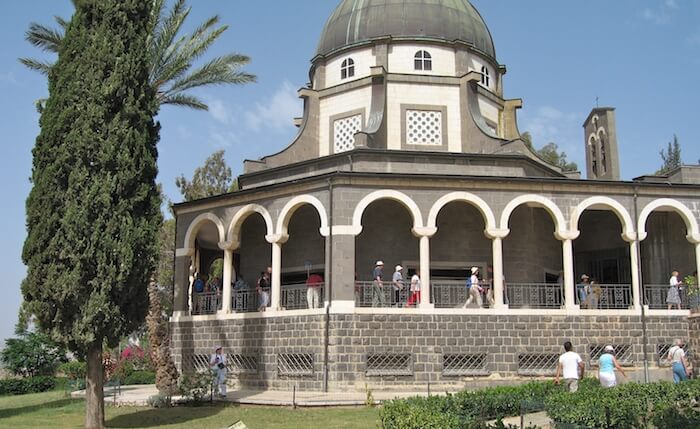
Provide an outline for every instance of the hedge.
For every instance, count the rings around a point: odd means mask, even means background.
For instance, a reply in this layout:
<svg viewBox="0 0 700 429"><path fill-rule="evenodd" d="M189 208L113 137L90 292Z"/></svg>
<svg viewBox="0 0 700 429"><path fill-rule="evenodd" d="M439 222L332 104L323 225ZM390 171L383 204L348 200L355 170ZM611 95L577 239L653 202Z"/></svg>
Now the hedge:
<svg viewBox="0 0 700 429"><path fill-rule="evenodd" d="M56 385L56 378L49 376L34 376L36 377L6 379L0 380L0 395L19 395L31 393L39 393L54 389Z"/></svg>
<svg viewBox="0 0 700 429"><path fill-rule="evenodd" d="M571 425L595 429L613 427L621 429L629 429L653 425L659 428L700 427L698 424L687 423L700 420L697 412L691 409L700 399L700 381L695 380L675 385L667 382L648 384L624 384L613 389L598 389L593 395L582 392L575 394L559 393L549 396L546 400L545 409L552 420L563 425Z"/></svg>
<svg viewBox="0 0 700 429"><path fill-rule="evenodd" d="M127 385L144 385L155 384L156 380L156 374L152 371L138 370L132 372L124 378L122 384Z"/></svg>

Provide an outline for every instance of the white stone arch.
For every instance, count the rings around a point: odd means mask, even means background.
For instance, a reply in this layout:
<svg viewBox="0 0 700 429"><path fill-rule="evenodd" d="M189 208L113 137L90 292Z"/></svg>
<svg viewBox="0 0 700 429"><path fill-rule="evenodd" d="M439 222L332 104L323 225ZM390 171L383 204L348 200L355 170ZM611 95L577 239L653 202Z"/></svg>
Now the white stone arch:
<svg viewBox="0 0 700 429"><path fill-rule="evenodd" d="M203 213L198 216L191 222L185 235L184 244L184 249L194 249L195 245L195 241L198 233L201 228L205 223L210 222L216 226L219 236L219 242L225 241L225 230L223 222L219 217L212 213Z"/></svg>
<svg viewBox="0 0 700 429"><path fill-rule="evenodd" d="M690 209L682 203L674 199L664 198L652 201L644 207L640 213L638 222L639 240L643 240L647 238L646 224L649 216L655 211L661 209L670 209L678 213L685 223L687 228L687 236L688 241L694 244L700 243L700 233L697 220Z"/></svg>
<svg viewBox="0 0 700 429"><path fill-rule="evenodd" d="M489 231L497 228L495 217L491 208L483 199L473 194L465 192L452 192L438 199L432 207L429 214L426 227L431 228L436 228L437 218L441 210L447 205L453 202L463 202L471 205L477 209L481 214L485 223L485 230Z"/></svg>
<svg viewBox="0 0 700 429"><path fill-rule="evenodd" d="M325 207L319 199L310 195L301 195L295 197L286 204L281 211L277 223L277 234L283 236L287 235L288 224L295 212L301 207L308 204L315 208L320 218L320 234L324 237L328 236L330 231L327 212Z"/></svg>
<svg viewBox="0 0 700 429"><path fill-rule="evenodd" d="M594 208L602 207L614 213L617 217L621 224L622 230L621 234L623 239L631 242L634 238L634 223L627 209L620 203L612 198L601 196L595 196L586 199L577 205L572 214L570 221L570 230L578 235L579 229L579 222L585 211Z"/></svg>
<svg viewBox="0 0 700 429"><path fill-rule="evenodd" d="M274 232L273 221L267 209L257 204L250 204L239 209L233 217L229 225L227 233L228 242L238 244L240 240L240 230L244 222L247 218L255 213L260 214L263 218L266 225L266 230L267 234L265 238L273 236Z"/></svg>
<svg viewBox="0 0 700 429"><path fill-rule="evenodd" d="M405 194L401 192L393 190L380 190L371 193L363 198L356 206L353 216L353 223L352 228L355 235L359 235L362 230L362 217L367 207L374 202L379 200L386 199L392 200L400 203L411 213L413 220L413 230L419 229L423 227L423 222L422 215L418 206L412 199Z"/></svg>
<svg viewBox="0 0 700 429"><path fill-rule="evenodd" d="M511 215L515 209L524 204L533 204L543 208L548 212L554 221L555 231L555 235L560 241L568 232L565 219L560 209L554 202L547 198L539 195L531 194L527 194L515 198L507 204L502 213L500 223L502 230L509 230L509 223Z"/></svg>

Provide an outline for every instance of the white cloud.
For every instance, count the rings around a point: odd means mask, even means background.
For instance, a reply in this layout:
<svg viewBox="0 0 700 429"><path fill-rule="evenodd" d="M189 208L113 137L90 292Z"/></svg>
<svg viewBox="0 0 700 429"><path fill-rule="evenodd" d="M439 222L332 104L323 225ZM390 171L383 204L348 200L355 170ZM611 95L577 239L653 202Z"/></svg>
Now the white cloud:
<svg viewBox="0 0 700 429"><path fill-rule="evenodd" d="M664 0L664 2L657 7L653 8L648 7L641 10L640 14L642 18L657 25L664 25L671 22L673 13L679 9L679 6L676 0Z"/></svg>
<svg viewBox="0 0 700 429"><path fill-rule="evenodd" d="M206 104L209 106L209 112L212 117L219 122L223 124L229 124L231 118L231 114L229 109L222 100L216 99L209 99Z"/></svg>
<svg viewBox="0 0 700 429"><path fill-rule="evenodd" d="M4 73L0 73L0 82L3 82L13 84L18 84L18 79L17 81L16 77L13 72L8 72Z"/></svg>
<svg viewBox="0 0 700 429"><path fill-rule="evenodd" d="M245 118L247 126L255 132L265 129L280 130L293 127L293 119L301 115L302 111L302 104L297 96L297 92L290 82L285 81L279 89L264 103L256 103L254 110L245 112Z"/></svg>

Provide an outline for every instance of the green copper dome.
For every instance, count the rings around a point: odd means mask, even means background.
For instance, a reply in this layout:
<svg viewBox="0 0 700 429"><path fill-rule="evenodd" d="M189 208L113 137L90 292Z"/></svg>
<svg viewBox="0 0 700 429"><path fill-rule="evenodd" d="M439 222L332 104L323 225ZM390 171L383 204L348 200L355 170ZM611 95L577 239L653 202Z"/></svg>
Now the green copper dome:
<svg viewBox="0 0 700 429"><path fill-rule="evenodd" d="M460 41L471 45L493 59L496 59L495 50L490 32L479 13L468 0L343 0L328 20L322 33L316 55L327 55L342 48L388 36L398 39L436 40L449 42Z"/></svg>

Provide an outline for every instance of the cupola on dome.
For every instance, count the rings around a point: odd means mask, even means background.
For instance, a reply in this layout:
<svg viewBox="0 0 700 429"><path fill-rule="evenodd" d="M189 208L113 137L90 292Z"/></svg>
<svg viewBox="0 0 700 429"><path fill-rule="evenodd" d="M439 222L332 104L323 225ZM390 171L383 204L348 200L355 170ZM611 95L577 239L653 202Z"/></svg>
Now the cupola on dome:
<svg viewBox="0 0 700 429"><path fill-rule="evenodd" d="M343 0L328 20L321 36L316 54L325 56L343 48L368 42L385 37L399 39L437 40L447 42L459 41L469 44L492 59L496 59L494 44L490 32L481 16L468 0Z"/></svg>

